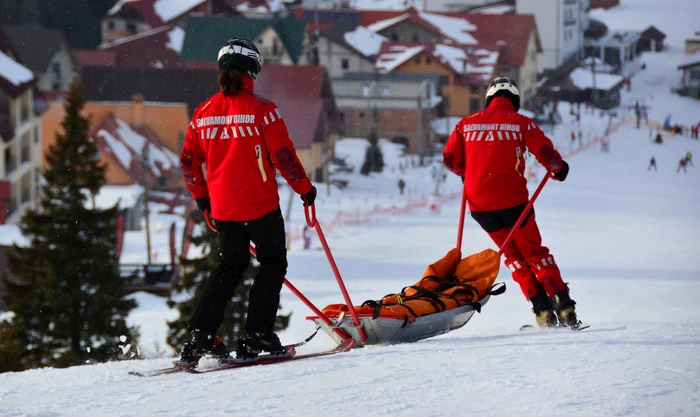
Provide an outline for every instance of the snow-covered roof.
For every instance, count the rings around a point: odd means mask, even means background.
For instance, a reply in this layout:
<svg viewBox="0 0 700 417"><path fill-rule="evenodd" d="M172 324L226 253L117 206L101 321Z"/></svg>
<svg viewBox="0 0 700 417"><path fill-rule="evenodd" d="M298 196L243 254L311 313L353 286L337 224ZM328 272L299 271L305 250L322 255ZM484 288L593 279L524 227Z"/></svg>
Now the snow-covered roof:
<svg viewBox="0 0 700 417"><path fill-rule="evenodd" d="M441 43L433 45L433 55L443 63L447 65L455 72L462 75L473 74L479 74L483 80L491 80L494 72L494 66L498 59L498 52L494 51L489 51L482 48L475 51L469 57L464 46Z"/></svg>
<svg viewBox="0 0 700 417"><path fill-rule="evenodd" d="M112 15L118 13L126 3L138 1L141 1L139 0L119 0L107 13L108 15Z"/></svg>
<svg viewBox="0 0 700 417"><path fill-rule="evenodd" d="M378 56L376 62L376 69L381 73L386 73L391 71L425 49L425 46L421 45L416 46L412 46L393 44L388 47L387 51Z"/></svg>
<svg viewBox="0 0 700 417"><path fill-rule="evenodd" d="M700 51L688 56L684 59L682 63L677 66L677 69L680 69L692 66L700 65Z"/></svg>
<svg viewBox="0 0 700 417"><path fill-rule="evenodd" d="M388 39L362 26L358 26L354 31L344 33L344 38L347 43L365 56L373 56L378 54L381 46L381 43L388 40Z"/></svg>
<svg viewBox="0 0 700 417"><path fill-rule="evenodd" d="M277 0L265 0L264 2L256 1L245 1L237 6L236 9L238 12L245 13L255 13L268 14L281 12L286 10L285 3L289 3L289 1Z"/></svg>
<svg viewBox="0 0 700 417"><path fill-rule="evenodd" d="M184 40L185 36L185 31L181 28L179 26L175 26L173 29L168 32L168 36L169 40L166 46L170 49L180 54Z"/></svg>
<svg viewBox="0 0 700 417"><path fill-rule="evenodd" d="M504 4L499 4L497 5L484 7L477 10L470 11L470 13L485 14L501 14L510 13L514 11L514 7L512 5Z"/></svg>
<svg viewBox="0 0 700 417"><path fill-rule="evenodd" d="M156 0L154 4L154 11L164 22L168 22L175 18L184 14L193 8L207 1L205 0Z"/></svg>
<svg viewBox="0 0 700 417"><path fill-rule="evenodd" d="M608 90L623 82L624 80L624 76L615 74L601 73L596 72L595 75L590 69L580 68L576 68L570 73L569 77L574 85L578 88L583 90L588 89L593 89L595 84L595 89L600 90Z"/></svg>
<svg viewBox="0 0 700 417"><path fill-rule="evenodd" d="M461 44L474 45L478 43L477 40L468 32L476 31L477 27L469 22L466 18L447 16L433 13L423 12L418 12L419 17L423 19L439 29L444 36Z"/></svg>
<svg viewBox="0 0 700 417"><path fill-rule="evenodd" d="M378 32L386 28L390 27L399 22L409 17L411 15L407 13L395 17L379 21L367 26L368 29L375 32Z"/></svg>
<svg viewBox="0 0 700 417"><path fill-rule="evenodd" d="M132 126L110 113L97 123L91 132L92 136L100 141L100 151L112 156L123 169L131 174L132 168L134 173L140 175L140 162L144 147L148 143L149 167L153 176L167 175L179 169L179 159L177 155L163 144L161 140L149 129L141 126Z"/></svg>
<svg viewBox="0 0 700 417"><path fill-rule="evenodd" d="M18 87L33 80L35 75L28 69L0 50L0 77L4 79L11 84Z"/></svg>

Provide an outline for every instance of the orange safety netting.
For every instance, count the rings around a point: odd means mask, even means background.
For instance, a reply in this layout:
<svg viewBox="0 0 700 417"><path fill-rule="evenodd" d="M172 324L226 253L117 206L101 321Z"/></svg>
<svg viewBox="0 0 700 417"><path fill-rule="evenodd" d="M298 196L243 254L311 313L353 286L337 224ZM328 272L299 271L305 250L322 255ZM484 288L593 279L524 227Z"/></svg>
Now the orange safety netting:
<svg viewBox="0 0 700 417"><path fill-rule="evenodd" d="M454 248L447 253L443 258L430 265L425 272L422 279L415 284L402 289L400 293L388 295L377 301L372 300L366 301L360 306L353 307L359 315L371 315L375 318L383 315L392 316L401 315L418 317L467 305L474 303L485 297L492 287L499 271L500 257L496 251L488 249L462 259L460 249ZM346 304L330 304L321 311L329 318L338 317L342 314L349 314L349 310Z"/></svg>

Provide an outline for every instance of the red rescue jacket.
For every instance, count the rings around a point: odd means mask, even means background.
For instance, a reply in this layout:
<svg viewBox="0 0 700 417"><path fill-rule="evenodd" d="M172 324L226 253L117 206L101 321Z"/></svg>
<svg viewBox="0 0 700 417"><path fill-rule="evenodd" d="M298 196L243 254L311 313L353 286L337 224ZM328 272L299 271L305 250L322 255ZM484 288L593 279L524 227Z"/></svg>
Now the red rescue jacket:
<svg viewBox="0 0 700 417"><path fill-rule="evenodd" d="M459 122L448 140L443 152L444 164L449 170L464 178L466 195L471 211L486 211L499 210L516 206L528 200L527 181L524 176L525 162L525 152L529 150L545 168L554 173L561 169L562 157L554 148L552 143L533 120L516 112L511 102L506 97L495 97L487 109L466 117Z"/></svg>
<svg viewBox="0 0 700 417"><path fill-rule="evenodd" d="M213 218L224 221L250 221L270 212L279 206L278 186L275 177L275 167L298 194L308 193L313 186L297 156L281 113L274 103L253 93L253 80L246 75L240 92L232 97L219 93L207 100L196 109L186 135L180 158L186 186L195 199L210 197ZM207 172L205 178L202 167L205 160Z"/></svg>

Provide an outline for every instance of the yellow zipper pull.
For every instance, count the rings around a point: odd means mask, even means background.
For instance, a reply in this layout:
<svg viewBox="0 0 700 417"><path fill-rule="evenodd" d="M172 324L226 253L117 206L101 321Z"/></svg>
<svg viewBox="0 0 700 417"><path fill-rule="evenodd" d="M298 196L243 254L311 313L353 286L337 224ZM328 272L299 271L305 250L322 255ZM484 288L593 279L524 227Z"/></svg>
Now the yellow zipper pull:
<svg viewBox="0 0 700 417"><path fill-rule="evenodd" d="M258 161L258 166L262 176L263 182L267 182L267 175L264 168L264 163L263 163L261 146L256 144L255 148L257 161Z"/></svg>

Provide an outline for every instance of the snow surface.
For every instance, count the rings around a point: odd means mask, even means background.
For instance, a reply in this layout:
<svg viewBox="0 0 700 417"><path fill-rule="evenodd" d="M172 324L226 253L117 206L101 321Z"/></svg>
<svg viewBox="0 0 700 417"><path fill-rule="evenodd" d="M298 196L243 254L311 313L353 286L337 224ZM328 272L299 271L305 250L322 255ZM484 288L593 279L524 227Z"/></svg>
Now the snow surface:
<svg viewBox="0 0 700 417"><path fill-rule="evenodd" d="M569 284L581 318L593 327L581 333L546 331L521 334L516 328L533 321L529 306L503 266L498 281L507 282L508 292L492 299L466 327L448 334L412 344L368 347L329 357L199 376L173 375L144 380L128 376L126 372L169 366L170 357L73 367L0 374L0 416L226 416L514 416L518 415L694 417L700 415L700 308L700 267L696 239L700 226L700 166L689 167L687 173L676 173L677 162L688 150L700 156L700 141L666 134L662 146L651 142L647 125L636 130L628 109L617 109L626 122L609 136L610 153L601 152L594 139L607 129L608 117L583 112L580 125L568 113L568 103L559 103L564 122L547 131L572 168L565 183L550 181L535 204L540 231ZM402 158L400 147L382 141L387 171L367 177L345 173L351 184L343 192L319 184L318 216L354 303L392 293L417 281L426 267L453 246L458 223L459 200L446 201L438 214L421 208L402 215L388 215L358 226L326 227L337 211L364 213L376 205L404 204L408 199L434 190L429 167L408 169L403 175L395 167ZM639 100L649 107L649 120L654 127L671 112L673 122L687 124L700 122L700 101L669 93L681 74L674 68L683 57L679 43L668 52L641 56L648 68L633 77L631 91L621 91L624 106ZM300 241L291 242L288 279L319 307L342 300L323 250L302 251ZM148 356L175 355L164 347L165 321L176 317L158 297L140 293L131 296L141 305L128 319L142 329L141 352ZM300 341L314 330L304 318L309 310L285 288L281 294L282 313L293 312L290 327L279 335L285 343ZM695 0L661 2L623 0L623 5L649 5L650 12L638 15L665 31L654 17L687 11L696 6ZM462 252L469 254L494 245L474 221L466 217ZM367 142L357 139L340 140L336 153L359 169ZM126 232L124 257L137 261L144 258L143 232ZM317 351L334 346L327 336L321 333L299 352ZM439 191L447 195L461 189L461 182L451 173ZM304 216L295 195L289 225L300 225ZM179 217L159 214L151 220L156 231ZM570 131L582 129L585 147L570 144ZM167 248L167 232L152 234L154 247ZM530 184L532 191L543 174L530 157L528 167L537 174ZM399 196L395 184L401 174L411 195ZM645 170L652 155L657 159L658 172ZM280 189L284 207L290 188ZM9 226L0 226L0 240L4 240Z"/></svg>
<svg viewBox="0 0 700 417"><path fill-rule="evenodd" d="M185 31L181 28L176 25L173 29L168 32L168 42L166 45L168 48L180 54L181 52L185 36Z"/></svg>
<svg viewBox="0 0 700 417"><path fill-rule="evenodd" d="M34 79L33 73L28 69L7 55L0 51L0 76L8 82L16 86L19 86Z"/></svg>
<svg viewBox="0 0 700 417"><path fill-rule="evenodd" d="M700 12L700 3L696 0L667 0L663 1L649 0L621 0L620 5L609 9L592 9L589 14L590 18L598 20L606 24L610 30L646 30L651 24L667 35L666 42L676 49L682 49L684 39L691 36L697 28L697 17Z"/></svg>
<svg viewBox="0 0 700 417"><path fill-rule="evenodd" d="M377 55L383 42L388 40L387 38L372 31L363 26L358 26L354 31L344 33L344 38L346 42L365 56L372 56Z"/></svg>
<svg viewBox="0 0 700 417"><path fill-rule="evenodd" d="M198 376L174 375L139 380L126 374L130 370L145 370L169 365L169 358L101 364L61 369L42 369L0 375L0 398L6 415L151 415L184 416L238 415L323 416L333 415L440 416L482 415L486 416L539 415L593 416L608 415L660 416L697 416L700 412L700 310L696 305L700 286L700 264L692 230L698 230L700 168L690 168L688 174L675 174L675 160L688 149L699 150L700 142L678 137L659 146L639 138L638 131L626 125L611 137L611 154L592 149L569 159L572 169L566 183L549 183L537 203L537 219L545 239L571 287L581 317L593 327L581 333L549 331L520 334L516 328L532 320L529 307L503 267L499 279L510 287L504 295L494 297L466 327L442 336L407 345L372 346L331 357ZM423 211L379 220L363 226L338 228L326 236L355 303L396 291L418 279L427 264L442 256L453 244L458 221L459 201L444 205L440 214ZM318 306L342 300L322 251L300 251L292 248L288 278ZM283 342L297 342L314 330L304 319L307 309L284 289L281 301L284 311L294 311L290 328L281 334ZM165 320L156 297L135 293L141 308L129 318L150 336L164 331L155 327L155 319ZM469 217L465 226L464 253L473 253L494 245ZM314 351L333 346L328 337L321 334L299 351ZM660 171L646 172L646 164L650 155L656 155ZM356 154L362 142L353 139L340 147ZM461 187L458 178L449 175L447 185L452 189ZM320 192L320 207L331 201ZM393 164L398 152L386 158ZM377 179L393 175L378 174Z"/></svg>
<svg viewBox="0 0 700 417"><path fill-rule="evenodd" d="M590 89L595 88L599 90L608 90L624 81L624 76L615 74L597 72L594 74L589 68L575 68L569 75L572 82L575 86L581 89Z"/></svg>
<svg viewBox="0 0 700 417"><path fill-rule="evenodd" d="M207 0L156 0L154 4L154 11L165 23L169 22L173 19L179 17L193 8L205 2Z"/></svg>

